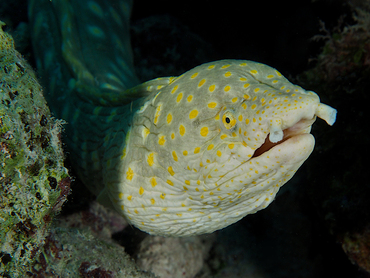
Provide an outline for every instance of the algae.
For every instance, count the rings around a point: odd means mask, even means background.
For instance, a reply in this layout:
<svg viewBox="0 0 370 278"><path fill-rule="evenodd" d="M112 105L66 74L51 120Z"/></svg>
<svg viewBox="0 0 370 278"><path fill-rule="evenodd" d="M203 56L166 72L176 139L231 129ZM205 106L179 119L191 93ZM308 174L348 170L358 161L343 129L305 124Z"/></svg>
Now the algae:
<svg viewBox="0 0 370 278"><path fill-rule="evenodd" d="M45 241L51 221L60 210L70 190L70 180L67 169L63 165L64 158L60 138L62 122L52 118L43 95L41 88L32 69L15 49L13 38L2 30L4 23L0 21L0 157L1 161L0 170L0 277L22 277L29 272Z"/></svg>

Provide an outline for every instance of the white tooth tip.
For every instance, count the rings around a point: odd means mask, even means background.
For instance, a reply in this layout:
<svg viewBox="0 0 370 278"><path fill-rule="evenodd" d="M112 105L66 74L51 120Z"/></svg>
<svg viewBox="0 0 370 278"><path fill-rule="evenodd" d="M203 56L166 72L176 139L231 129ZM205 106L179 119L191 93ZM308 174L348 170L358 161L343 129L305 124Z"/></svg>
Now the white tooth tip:
<svg viewBox="0 0 370 278"><path fill-rule="evenodd" d="M326 121L328 123L326 124L332 125L335 123L336 119L337 110L325 104L321 103L320 103L317 108L315 114L320 118Z"/></svg>

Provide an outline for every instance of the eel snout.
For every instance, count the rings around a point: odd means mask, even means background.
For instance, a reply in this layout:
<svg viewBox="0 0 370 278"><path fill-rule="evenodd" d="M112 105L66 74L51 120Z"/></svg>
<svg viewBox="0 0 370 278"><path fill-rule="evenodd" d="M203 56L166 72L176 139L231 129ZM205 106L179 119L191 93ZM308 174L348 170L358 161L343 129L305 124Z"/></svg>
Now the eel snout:
<svg viewBox="0 0 370 278"><path fill-rule="evenodd" d="M253 157L256 157L268 151L277 145L282 143L295 136L310 132L311 126L314 122L316 120L316 116L322 119L327 122L330 126L335 123L336 119L337 110L325 104L319 103L315 111L315 116L310 119L302 119L292 126L286 129L281 129L282 123L281 119L274 119L270 124L270 134L266 137L265 141L254 153Z"/></svg>

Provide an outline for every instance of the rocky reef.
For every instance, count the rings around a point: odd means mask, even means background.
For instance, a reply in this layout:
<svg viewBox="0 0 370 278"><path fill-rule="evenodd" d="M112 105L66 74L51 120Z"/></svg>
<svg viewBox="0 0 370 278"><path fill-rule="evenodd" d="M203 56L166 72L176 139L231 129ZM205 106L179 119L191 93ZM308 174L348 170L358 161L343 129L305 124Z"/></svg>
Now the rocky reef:
<svg viewBox="0 0 370 278"><path fill-rule="evenodd" d="M41 87L38 83L34 73L29 65L15 49L12 37L1 30L4 24L0 21L0 158L1 162L0 169L0 277L22 277L31 270L33 261L37 258L44 243L52 219L60 210L70 191L70 178L67 170L63 164L64 158L60 138L62 122L52 118L43 96Z"/></svg>
<svg viewBox="0 0 370 278"><path fill-rule="evenodd" d="M368 171L367 161L370 155L369 149L368 122L369 117L367 113L369 100L370 72L370 4L366 1L348 1L353 13L350 25L339 21L338 26L329 31L322 24L322 36L315 37L326 41L323 50L316 60L316 66L298 77L300 84L320 92L325 92L323 101L331 104L339 110L338 119L333 129L325 130L323 125L319 124L315 125L313 132L318 135L316 139L320 142L308 163L310 185L307 186L310 197L320 217L336 240L340 244L350 260L365 272L370 273L370 203L368 199L370 194L370 188L367 175Z"/></svg>

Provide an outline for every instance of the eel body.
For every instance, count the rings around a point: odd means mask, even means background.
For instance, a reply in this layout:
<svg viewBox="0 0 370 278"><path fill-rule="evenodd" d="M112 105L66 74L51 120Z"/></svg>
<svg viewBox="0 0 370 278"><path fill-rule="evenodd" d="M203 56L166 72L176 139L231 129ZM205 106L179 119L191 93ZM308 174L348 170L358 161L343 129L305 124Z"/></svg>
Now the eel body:
<svg viewBox="0 0 370 278"><path fill-rule="evenodd" d="M167 236L184 236L209 233L232 224L249 214L257 212L270 204L281 186L289 180L314 149L314 138L309 131L317 116L331 125L335 122L336 110L320 102L317 94L292 84L275 69L260 63L244 60L223 60L200 65L177 77L159 78L140 84L134 72L129 35L129 19L132 1L106 1L30 0L30 16L33 28L33 41L40 76L47 88L47 99L56 116L66 120L66 140L75 170L86 186L104 202L108 202L138 228L151 234Z"/></svg>

